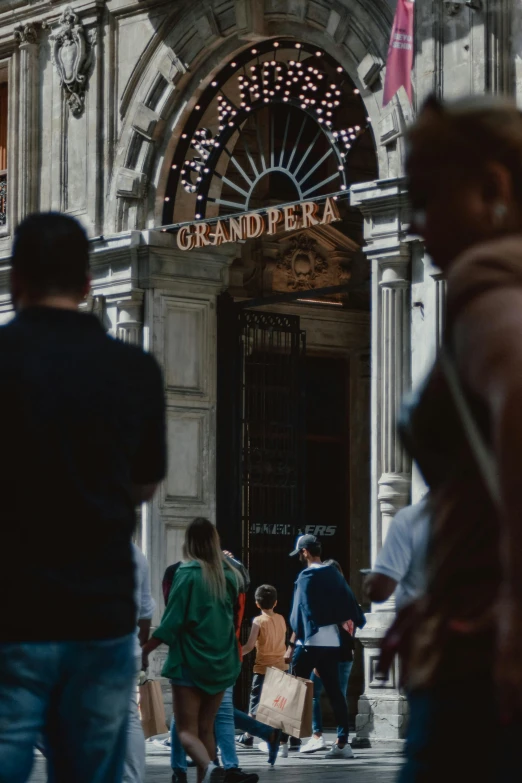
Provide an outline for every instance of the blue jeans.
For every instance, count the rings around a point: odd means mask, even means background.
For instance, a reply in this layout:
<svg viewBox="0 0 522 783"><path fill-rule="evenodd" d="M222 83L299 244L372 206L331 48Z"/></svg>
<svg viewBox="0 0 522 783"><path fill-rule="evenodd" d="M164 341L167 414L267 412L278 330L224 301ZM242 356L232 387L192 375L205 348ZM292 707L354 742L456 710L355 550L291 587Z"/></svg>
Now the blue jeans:
<svg viewBox="0 0 522 783"><path fill-rule="evenodd" d="M342 692L339 677L340 647L320 647L299 645L295 648L292 663L292 673L305 679L310 679L315 668L319 673L333 710L337 724L337 738L342 745L348 741L349 727L349 718L346 697Z"/></svg>
<svg viewBox="0 0 522 783"><path fill-rule="evenodd" d="M321 695L323 688L322 680L313 673L311 677L314 684L313 701L313 708L312 729L314 734L322 734L323 729L321 703ZM346 696L350 674L353 665L353 661L347 661L338 663L339 673L339 679L342 692Z"/></svg>
<svg viewBox="0 0 522 783"><path fill-rule="evenodd" d="M234 718L235 728L241 731L270 742L274 734L274 728L266 724L260 722L235 708L234 711Z"/></svg>
<svg viewBox="0 0 522 783"><path fill-rule="evenodd" d="M221 753L222 764L225 769L236 769L239 765L235 744L233 693L233 686L225 691L215 719L214 727L216 743ZM174 718L172 718L171 725L171 766L173 770L187 770L187 758L176 731Z"/></svg>
<svg viewBox="0 0 522 783"><path fill-rule="evenodd" d="M274 728L259 722L233 707L233 687L230 687L225 693L215 720L215 732L216 742L221 754L224 769L238 768L239 763L235 746L235 728L261 738L269 742L273 736ZM171 766L173 770L187 771L187 761L185 752L180 742L175 726L174 718L172 718L170 730L171 734Z"/></svg>
<svg viewBox="0 0 522 783"><path fill-rule="evenodd" d="M33 763L33 748L43 734L47 759L49 781L60 783L121 783L126 746L130 699L135 677L134 634L122 638L96 641L12 643L0 644L0 783L25 783L30 776Z"/></svg>

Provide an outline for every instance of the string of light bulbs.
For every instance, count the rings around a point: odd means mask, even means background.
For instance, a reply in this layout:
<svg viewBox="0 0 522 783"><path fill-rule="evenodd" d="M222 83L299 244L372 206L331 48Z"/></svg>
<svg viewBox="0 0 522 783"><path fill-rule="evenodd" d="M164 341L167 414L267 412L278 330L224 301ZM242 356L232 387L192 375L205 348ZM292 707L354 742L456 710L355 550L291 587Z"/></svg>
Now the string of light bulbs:
<svg viewBox="0 0 522 783"><path fill-rule="evenodd" d="M358 138L368 130L370 118L350 126L340 128L336 116L342 107L347 82L352 93L357 96L360 92L353 84L343 68L322 51L299 42L273 41L263 51L257 46L243 53L242 60L234 59L225 68L220 80L215 78L210 85L217 103L217 129L213 130L200 124L191 132L181 133L181 139L189 139L188 146L194 153L191 158L187 154L182 164L172 163L173 172L178 169L181 185L187 193L195 195L197 203L195 218L201 219L210 180L215 173L215 166L229 138L245 121L251 113L273 102L291 105L300 109L313 118L337 152L340 190L347 190L346 166L348 156ZM225 92L224 87L235 74L240 101L238 106ZM203 114L205 110L198 104L193 111ZM297 53L293 57L287 54L293 47ZM330 76L333 70L337 77ZM164 199L170 201L170 195Z"/></svg>

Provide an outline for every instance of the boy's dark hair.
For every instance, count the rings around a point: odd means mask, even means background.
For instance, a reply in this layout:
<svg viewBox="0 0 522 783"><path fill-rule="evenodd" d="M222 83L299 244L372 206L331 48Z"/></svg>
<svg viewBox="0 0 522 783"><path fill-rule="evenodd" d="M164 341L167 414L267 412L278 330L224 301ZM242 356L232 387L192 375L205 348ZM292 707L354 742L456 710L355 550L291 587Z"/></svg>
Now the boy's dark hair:
<svg viewBox="0 0 522 783"><path fill-rule="evenodd" d="M321 555L322 547L320 542L315 543L317 544L310 543L312 544L307 545L306 548L310 555L314 557L317 557Z"/></svg>
<svg viewBox="0 0 522 783"><path fill-rule="evenodd" d="M82 295L89 280L89 247L86 233L77 220L69 216L55 212L31 214L16 227L13 247L12 268L22 286L32 295L75 294Z"/></svg>
<svg viewBox="0 0 522 783"><path fill-rule="evenodd" d="M277 591L275 587L266 584L258 587L255 592L255 599L260 608L268 610L273 608L277 601Z"/></svg>

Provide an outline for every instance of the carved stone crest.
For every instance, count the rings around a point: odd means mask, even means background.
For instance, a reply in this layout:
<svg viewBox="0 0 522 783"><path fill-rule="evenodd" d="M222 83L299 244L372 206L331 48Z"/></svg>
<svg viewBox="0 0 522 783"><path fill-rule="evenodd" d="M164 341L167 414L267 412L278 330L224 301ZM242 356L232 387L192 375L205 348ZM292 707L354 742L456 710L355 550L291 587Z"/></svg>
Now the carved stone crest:
<svg viewBox="0 0 522 783"><path fill-rule="evenodd" d="M97 31L86 32L78 16L70 7L66 7L59 18L60 27L51 35L51 49L53 62L58 72L61 84L66 93L68 104L74 116L78 117L83 113L85 98L85 93L92 64Z"/></svg>
<svg viewBox="0 0 522 783"><path fill-rule="evenodd" d="M287 282L287 287L293 290L306 289L312 289L316 287L315 279L328 270L328 263L315 251L315 240L305 234L301 234L291 240L289 248L277 265L277 269L284 272Z"/></svg>

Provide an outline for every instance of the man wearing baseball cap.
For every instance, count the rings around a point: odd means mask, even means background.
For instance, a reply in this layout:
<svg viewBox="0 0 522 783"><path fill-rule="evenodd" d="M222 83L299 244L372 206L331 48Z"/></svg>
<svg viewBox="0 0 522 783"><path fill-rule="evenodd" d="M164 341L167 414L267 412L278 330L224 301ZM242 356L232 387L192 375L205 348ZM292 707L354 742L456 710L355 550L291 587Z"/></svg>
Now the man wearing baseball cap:
<svg viewBox="0 0 522 783"><path fill-rule="evenodd" d="M364 624L364 616L346 580L334 566L323 564L321 560L321 543L315 535L306 534L298 537L295 547L289 556L298 556L304 568L296 581L290 623L293 631L285 659L292 664L292 673L308 680L315 668L322 680L338 725L336 742L325 758L344 759L353 758L353 752L348 742L349 720L346 696L342 692L339 677L339 663L341 659L341 647L339 626L350 620L358 627Z"/></svg>

